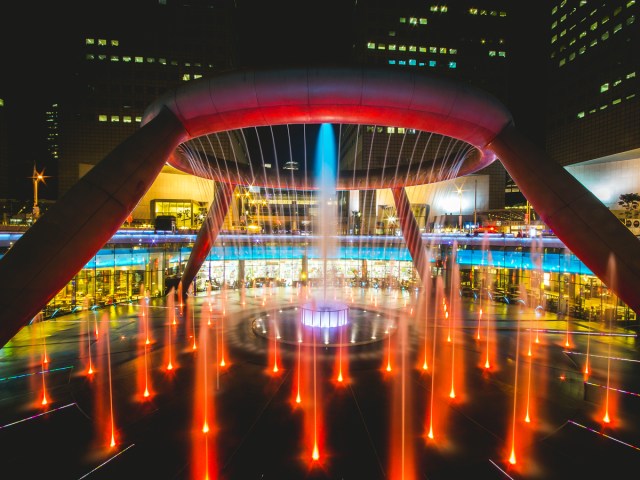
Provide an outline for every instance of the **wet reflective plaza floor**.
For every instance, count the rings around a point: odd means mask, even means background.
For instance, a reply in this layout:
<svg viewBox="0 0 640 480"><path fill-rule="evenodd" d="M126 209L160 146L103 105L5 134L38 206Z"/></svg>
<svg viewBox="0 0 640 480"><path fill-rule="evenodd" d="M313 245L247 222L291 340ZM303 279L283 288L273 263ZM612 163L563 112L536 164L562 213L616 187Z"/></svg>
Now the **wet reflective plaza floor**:
<svg viewBox="0 0 640 480"><path fill-rule="evenodd" d="M166 297L69 315L27 326L0 351L0 437L4 472L19 472L16 478L168 478L263 479L504 479L616 478L636 474L640 463L640 353L637 339L631 330L601 322L586 322L524 307L459 299L444 307L450 297L424 299L420 292L350 288L329 291L333 301L349 305L349 329L328 331L300 326L298 308L327 293L282 287L226 291L192 297L182 307Z"/></svg>

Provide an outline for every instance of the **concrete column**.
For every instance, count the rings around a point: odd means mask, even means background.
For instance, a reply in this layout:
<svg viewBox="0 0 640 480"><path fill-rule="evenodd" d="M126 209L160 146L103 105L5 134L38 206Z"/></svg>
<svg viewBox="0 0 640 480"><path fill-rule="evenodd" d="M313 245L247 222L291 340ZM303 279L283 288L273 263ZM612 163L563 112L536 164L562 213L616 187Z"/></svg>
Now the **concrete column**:
<svg viewBox="0 0 640 480"><path fill-rule="evenodd" d="M245 259L240 259L242 260L238 260L237 280L240 289L244 289L244 285L246 280L245 267Z"/></svg>
<svg viewBox="0 0 640 480"><path fill-rule="evenodd" d="M13 246L0 261L0 275L5 285L0 291L0 348L4 345L46 305L91 259L97 252L117 231L159 174L168 157L187 136L182 124L169 109L163 108L157 116L117 147L95 166L56 202Z"/></svg>
<svg viewBox="0 0 640 480"><path fill-rule="evenodd" d="M513 125L508 125L487 147L495 153L520 189L544 221L572 252L579 258L631 308L638 314L640 310L640 241L611 212L603 203L566 170L516 131Z"/></svg>
<svg viewBox="0 0 640 480"><path fill-rule="evenodd" d="M214 198L207 215L199 232L194 243L192 250L181 278L181 282L183 286L183 292L187 292L189 286L196 276L218 235L228 211L233 197L233 191L236 186L225 183L216 183Z"/></svg>
<svg viewBox="0 0 640 480"><path fill-rule="evenodd" d="M427 256L419 228L411 210L409 201L404 187L391 188L396 208L399 224L406 244L413 261L413 263L424 286L426 286L430 278L430 270Z"/></svg>

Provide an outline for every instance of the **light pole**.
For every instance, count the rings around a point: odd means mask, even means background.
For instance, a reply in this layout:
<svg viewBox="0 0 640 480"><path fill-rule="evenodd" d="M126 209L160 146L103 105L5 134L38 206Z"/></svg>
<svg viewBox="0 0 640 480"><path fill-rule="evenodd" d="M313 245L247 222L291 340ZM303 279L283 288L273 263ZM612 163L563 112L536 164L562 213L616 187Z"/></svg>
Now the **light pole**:
<svg viewBox="0 0 640 480"><path fill-rule="evenodd" d="M30 177L33 182L34 195L33 210L32 209L34 221L38 219L40 214L40 210L38 204L38 185L40 182L45 183L44 179L49 177L44 176L44 168L41 173L37 171L34 164L32 177Z"/></svg>

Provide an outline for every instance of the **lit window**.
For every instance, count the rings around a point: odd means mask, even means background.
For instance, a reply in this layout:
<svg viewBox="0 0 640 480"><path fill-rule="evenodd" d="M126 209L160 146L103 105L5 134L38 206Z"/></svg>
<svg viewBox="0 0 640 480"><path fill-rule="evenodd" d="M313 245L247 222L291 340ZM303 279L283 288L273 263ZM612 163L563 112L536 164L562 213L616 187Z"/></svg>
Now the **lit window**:
<svg viewBox="0 0 640 480"><path fill-rule="evenodd" d="M425 62L419 62L419 66L422 67L426 66L425 65Z"/></svg>
<svg viewBox="0 0 640 480"><path fill-rule="evenodd" d="M107 44L107 40L105 39L98 39L98 45L101 46L106 46Z"/></svg>
<svg viewBox="0 0 640 480"><path fill-rule="evenodd" d="M439 11L438 10L438 6L437 5L434 5L430 6L430 11L435 12Z"/></svg>
<svg viewBox="0 0 640 480"><path fill-rule="evenodd" d="M492 16L497 16L497 11L491 11L490 14Z"/></svg>
<svg viewBox="0 0 640 480"><path fill-rule="evenodd" d="M155 58L149 57L147 57L147 63L153 63L155 62Z"/></svg>
<svg viewBox="0 0 640 480"><path fill-rule="evenodd" d="M477 15L478 13L478 9L476 8L470 8L469 11L469 13L473 15Z"/></svg>
<svg viewBox="0 0 640 480"><path fill-rule="evenodd" d="M136 56L135 59L135 63L143 63L144 60L143 57L140 56Z"/></svg>
<svg viewBox="0 0 640 480"><path fill-rule="evenodd" d="M429 63L429 67L436 67L436 61L434 60L430 60Z"/></svg>
<svg viewBox="0 0 640 480"><path fill-rule="evenodd" d="M597 29L598 23L597 21L595 22L594 23L590 25L590 30L593 31Z"/></svg>
<svg viewBox="0 0 640 480"><path fill-rule="evenodd" d="M392 134L395 133L395 127L387 127L387 132L388 134Z"/></svg>
<svg viewBox="0 0 640 480"><path fill-rule="evenodd" d="M416 46L415 45L411 45L410 47L409 45L409 51L412 52L416 52L417 50Z"/></svg>
<svg viewBox="0 0 640 480"><path fill-rule="evenodd" d="M445 5L443 6L441 6L440 9L441 12L446 12L448 11L448 7Z"/></svg>
<svg viewBox="0 0 640 480"><path fill-rule="evenodd" d="M636 76L636 72L631 72L627 74L625 78L628 79L635 78Z"/></svg>
<svg viewBox="0 0 640 480"><path fill-rule="evenodd" d="M437 53L437 48L435 47L429 47L429 52L432 53Z"/></svg>
<svg viewBox="0 0 640 480"><path fill-rule="evenodd" d="M399 48L400 51L406 51L406 46L404 45L400 45Z"/></svg>
<svg viewBox="0 0 640 480"><path fill-rule="evenodd" d="M558 22L556 21L555 20L552 24L551 29L557 28L556 27Z"/></svg>
<svg viewBox="0 0 640 480"><path fill-rule="evenodd" d="M580 0L579 6L581 7L586 5L587 4L587 0Z"/></svg>
<svg viewBox="0 0 640 480"><path fill-rule="evenodd" d="M202 75L200 74L195 74L194 73L193 78L196 79L202 78Z"/></svg>
<svg viewBox="0 0 640 480"><path fill-rule="evenodd" d="M609 90L609 83L604 83L606 84L602 84L600 88L600 93L601 93L605 92Z"/></svg>
<svg viewBox="0 0 640 480"><path fill-rule="evenodd" d="M587 31L582 31L579 35L579 39L581 39L585 37L587 33L585 32Z"/></svg>
<svg viewBox="0 0 640 480"><path fill-rule="evenodd" d="M615 105L621 103L621 98L618 98L612 101L612 105Z"/></svg>
<svg viewBox="0 0 640 480"><path fill-rule="evenodd" d="M95 59L95 55L93 54L86 54L85 59L89 60L93 60Z"/></svg>
<svg viewBox="0 0 640 480"><path fill-rule="evenodd" d="M88 45L93 45L95 44L95 40L92 38L86 38L85 40L85 44Z"/></svg>
<svg viewBox="0 0 640 480"><path fill-rule="evenodd" d="M584 54L586 50L586 48L587 47L583 46L579 49L578 53L580 54Z"/></svg>
<svg viewBox="0 0 640 480"><path fill-rule="evenodd" d="M449 50L449 54L455 55L456 53L457 55L457 49L454 49L450 48Z"/></svg>
<svg viewBox="0 0 640 480"><path fill-rule="evenodd" d="M560 37L562 37L566 35L567 31L565 28L560 34Z"/></svg>
<svg viewBox="0 0 640 480"><path fill-rule="evenodd" d="M117 40L111 40L111 46L119 46L119 41Z"/></svg>
<svg viewBox="0 0 640 480"><path fill-rule="evenodd" d="M506 17L507 15L508 14L504 11L500 11L500 17Z"/></svg>
<svg viewBox="0 0 640 480"><path fill-rule="evenodd" d="M411 66L415 66L416 64L416 60L414 59L410 59L409 61L409 65Z"/></svg>
<svg viewBox="0 0 640 480"><path fill-rule="evenodd" d="M446 54L447 52L447 48L441 47L439 50L440 53L442 54Z"/></svg>
<svg viewBox="0 0 640 480"><path fill-rule="evenodd" d="M405 132L405 128L401 127L398 127L397 131L399 132L397 133L404 134Z"/></svg>
<svg viewBox="0 0 640 480"><path fill-rule="evenodd" d="M570 46L574 45L576 43L576 39L574 38L572 38L569 43Z"/></svg>
<svg viewBox="0 0 640 480"><path fill-rule="evenodd" d="M616 79L618 80L614 81L613 86L614 87L618 86L622 81L621 79Z"/></svg>
<svg viewBox="0 0 640 480"><path fill-rule="evenodd" d="M569 55L569 61L573 61L576 57L576 53L574 52Z"/></svg>
<svg viewBox="0 0 640 480"><path fill-rule="evenodd" d="M449 67L449 68L453 69L457 68L457 65L455 61L450 61L448 65Z"/></svg>
<svg viewBox="0 0 640 480"><path fill-rule="evenodd" d="M554 35L551 40L551 44L555 43L557 40L557 35Z"/></svg>
<svg viewBox="0 0 640 480"><path fill-rule="evenodd" d="M129 56L123 56L122 59L123 62L131 62L132 58Z"/></svg>
<svg viewBox="0 0 640 480"><path fill-rule="evenodd" d="M394 65L396 64L396 60L389 59L391 60L388 60L389 65Z"/></svg>
<svg viewBox="0 0 640 480"><path fill-rule="evenodd" d="M108 120L108 116L103 114L99 115L98 116L98 121L101 122L106 122Z"/></svg>
<svg viewBox="0 0 640 480"><path fill-rule="evenodd" d="M609 21L609 17L607 16L606 16L602 19L601 24L604 24L608 22Z"/></svg>
<svg viewBox="0 0 640 480"><path fill-rule="evenodd" d="M378 45L378 49L380 50L384 50L386 49L386 45L382 43L379 43Z"/></svg>
<svg viewBox="0 0 640 480"><path fill-rule="evenodd" d="M487 10L481 10L480 13L480 15L487 15Z"/></svg>
<svg viewBox="0 0 640 480"><path fill-rule="evenodd" d="M395 51L397 47L396 46L395 44L390 44L388 49L391 51Z"/></svg>
<svg viewBox="0 0 640 480"><path fill-rule="evenodd" d="M605 104L605 105L600 106L600 108L598 109L603 110L605 109L609 106Z"/></svg>
<svg viewBox="0 0 640 480"><path fill-rule="evenodd" d="M167 60L164 58L159 58L159 60L158 60L160 64L165 65L167 64Z"/></svg>
<svg viewBox="0 0 640 480"><path fill-rule="evenodd" d="M626 5L627 7L628 8L634 5L637 2L634 0L629 0Z"/></svg>
<svg viewBox="0 0 640 480"><path fill-rule="evenodd" d="M98 54L98 59L101 60L105 60L107 58L106 55L102 54L100 54L99 56Z"/></svg>
<svg viewBox="0 0 640 480"><path fill-rule="evenodd" d="M179 63L175 60L171 60L171 62L170 62L172 66L177 66L178 64Z"/></svg>
<svg viewBox="0 0 640 480"><path fill-rule="evenodd" d="M583 111L584 112L580 112L577 114L577 118L579 118L580 119L585 117L585 112Z"/></svg>
<svg viewBox="0 0 640 480"><path fill-rule="evenodd" d="M622 24L619 24L614 27L613 32L614 34L621 30L622 28Z"/></svg>
<svg viewBox="0 0 640 480"><path fill-rule="evenodd" d="M406 65L406 61L404 60L400 60L399 63L399 65Z"/></svg>
<svg viewBox="0 0 640 480"><path fill-rule="evenodd" d="M111 61L113 62L117 62L121 59L118 56L114 55L113 54L110 58Z"/></svg>
<svg viewBox="0 0 640 480"><path fill-rule="evenodd" d="M138 123L142 122L142 117L140 116L136 116L135 119L136 122Z"/></svg>
<svg viewBox="0 0 640 480"><path fill-rule="evenodd" d="M489 56L491 57L495 57L496 55L496 51L491 50L490 52L489 50Z"/></svg>
<svg viewBox="0 0 640 480"><path fill-rule="evenodd" d="M120 121L120 117L117 115L112 115L110 119L111 122L118 122Z"/></svg>
<svg viewBox="0 0 640 480"><path fill-rule="evenodd" d="M426 25L428 23L426 18L421 18L420 17L419 22L421 25Z"/></svg>
<svg viewBox="0 0 640 480"><path fill-rule="evenodd" d="M564 58L560 60L559 65L561 67L565 65L566 63L566 59Z"/></svg>
<svg viewBox="0 0 640 480"><path fill-rule="evenodd" d="M601 40L605 41L606 40L609 38L609 32L607 31L608 32L604 32L601 36Z"/></svg>
<svg viewBox="0 0 640 480"><path fill-rule="evenodd" d="M419 20L415 17L410 17L409 22L410 24L415 26L416 24L417 26L418 21Z"/></svg>
<svg viewBox="0 0 640 480"><path fill-rule="evenodd" d="M427 48L423 46L420 46L419 48L419 52L424 53L428 52L427 51Z"/></svg>
<svg viewBox="0 0 640 480"><path fill-rule="evenodd" d="M373 42L368 42L367 44L367 48L370 49L375 49L375 43Z"/></svg>
<svg viewBox="0 0 640 480"><path fill-rule="evenodd" d="M389 34L387 34L391 37L395 37L396 36L396 32L394 31L389 31Z"/></svg>
<svg viewBox="0 0 640 480"><path fill-rule="evenodd" d="M399 21L401 22L399 23L406 23L406 18L404 17L400 17Z"/></svg>
<svg viewBox="0 0 640 480"><path fill-rule="evenodd" d="M630 100L634 98L636 96L635 92L634 94L631 94L626 97L626 100Z"/></svg>
<svg viewBox="0 0 640 480"><path fill-rule="evenodd" d="M123 123L132 123L132 119L131 116L123 116Z"/></svg>
<svg viewBox="0 0 640 480"><path fill-rule="evenodd" d="M498 54L499 57L506 57L506 52L504 51L499 51Z"/></svg>
<svg viewBox="0 0 640 480"><path fill-rule="evenodd" d="M191 78L190 74L183 74L182 76L182 80L185 81L189 81Z"/></svg>
<svg viewBox="0 0 640 480"><path fill-rule="evenodd" d="M556 13L557 13L558 7L556 6L554 6L552 10L552 15Z"/></svg>
<svg viewBox="0 0 640 480"><path fill-rule="evenodd" d="M562 17L561 15L560 21L561 23L565 21L567 17L567 16L565 13Z"/></svg>
<svg viewBox="0 0 640 480"><path fill-rule="evenodd" d="M626 20L626 25L630 25L634 23L635 19L635 17L636 16L632 15Z"/></svg>

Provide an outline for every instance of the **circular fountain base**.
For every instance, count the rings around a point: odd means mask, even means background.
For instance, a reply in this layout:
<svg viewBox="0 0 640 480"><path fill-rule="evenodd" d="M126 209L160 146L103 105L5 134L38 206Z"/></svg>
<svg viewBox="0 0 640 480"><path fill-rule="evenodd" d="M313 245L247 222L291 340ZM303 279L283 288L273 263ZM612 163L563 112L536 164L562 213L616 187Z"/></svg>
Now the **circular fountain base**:
<svg viewBox="0 0 640 480"><path fill-rule="evenodd" d="M332 304L330 310L309 310L309 303L301 307L291 307L269 311L252 320L252 329L255 335L271 339L277 338L278 343L295 345L299 343L309 345L314 343L328 347L332 347L369 344L382 341L395 332L397 324L396 320L386 313L367 309L348 307L344 304ZM309 322L324 322L323 326L308 325L303 322L305 318ZM344 324L331 326L328 324L342 322L344 319ZM340 305L345 309L334 309Z"/></svg>

